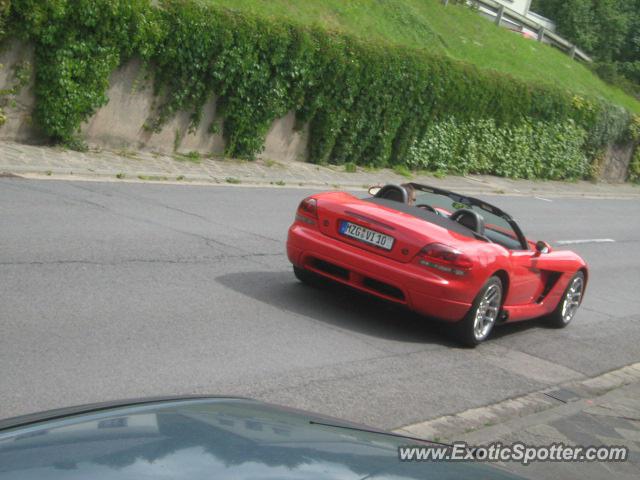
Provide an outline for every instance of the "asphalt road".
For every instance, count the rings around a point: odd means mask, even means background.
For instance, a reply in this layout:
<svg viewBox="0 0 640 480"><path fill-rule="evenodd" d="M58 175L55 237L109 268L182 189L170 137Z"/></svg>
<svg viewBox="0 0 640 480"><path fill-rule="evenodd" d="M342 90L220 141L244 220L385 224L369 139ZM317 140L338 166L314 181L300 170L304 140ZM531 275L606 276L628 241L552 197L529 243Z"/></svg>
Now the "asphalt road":
<svg viewBox="0 0 640 480"><path fill-rule="evenodd" d="M573 247L589 261L592 271L586 300L571 327L557 332L537 322L501 327L490 341L474 350L459 348L437 326L405 311L338 288L317 289L300 284L294 278L284 252L286 229L305 190L0 179L0 418L78 403L144 396L201 393L248 396L280 404L308 409L385 428L393 428L529 392L563 381L593 375L640 360L640 202L627 200L545 199L497 196L490 200L512 213L531 237L550 241L601 238L615 239L616 243L584 244Z"/></svg>

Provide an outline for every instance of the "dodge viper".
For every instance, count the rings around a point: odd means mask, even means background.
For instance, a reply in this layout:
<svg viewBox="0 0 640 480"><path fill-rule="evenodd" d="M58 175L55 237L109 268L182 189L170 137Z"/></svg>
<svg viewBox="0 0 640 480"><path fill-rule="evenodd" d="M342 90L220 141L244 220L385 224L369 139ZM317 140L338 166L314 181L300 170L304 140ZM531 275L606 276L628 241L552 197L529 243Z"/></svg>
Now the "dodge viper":
<svg viewBox="0 0 640 480"><path fill-rule="evenodd" d="M389 301L401 304L422 315L449 322L461 343L473 347L486 339L497 324L543 317L554 327L565 327L570 323L582 301L588 278L588 269L584 260L572 251L555 251L545 242L528 240L516 222L504 211L482 200L417 183L370 188L368 197L360 198L345 192L317 193L301 201L288 233L287 253L297 278L304 282L310 282L321 276Z"/></svg>

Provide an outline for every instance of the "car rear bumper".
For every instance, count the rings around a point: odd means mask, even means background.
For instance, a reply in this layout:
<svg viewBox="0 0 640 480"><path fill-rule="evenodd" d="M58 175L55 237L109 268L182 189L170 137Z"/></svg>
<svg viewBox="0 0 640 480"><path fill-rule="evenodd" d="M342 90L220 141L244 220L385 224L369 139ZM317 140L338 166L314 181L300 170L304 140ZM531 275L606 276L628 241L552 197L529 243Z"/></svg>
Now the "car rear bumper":
<svg viewBox="0 0 640 480"><path fill-rule="evenodd" d="M419 313L451 322L460 321L469 310L471 303L460 298L469 296L468 289L460 279L453 280L444 278L418 265L411 263L402 263L358 248L325 235L317 230L295 223L289 230L287 245L287 255L292 264L362 291L390 301L402 304Z"/></svg>

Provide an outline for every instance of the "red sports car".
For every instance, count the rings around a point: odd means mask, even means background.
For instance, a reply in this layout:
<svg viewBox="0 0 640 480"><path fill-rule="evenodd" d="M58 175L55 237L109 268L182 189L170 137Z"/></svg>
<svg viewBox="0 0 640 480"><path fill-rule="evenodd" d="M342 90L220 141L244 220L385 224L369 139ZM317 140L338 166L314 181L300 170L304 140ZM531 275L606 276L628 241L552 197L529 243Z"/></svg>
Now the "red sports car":
<svg viewBox="0 0 640 480"><path fill-rule="evenodd" d="M503 211L481 200L425 185L413 183L371 188L370 197L362 199L346 192L329 192L312 195L301 202L288 234L287 252L297 278L305 282L322 276L384 299L404 305L418 313L452 323L459 339L466 345L475 346L487 338L496 324L519 321L545 316L553 327L564 327L572 320L582 300L588 277L587 265L581 257L570 251L553 251L547 243L529 241L514 220Z"/></svg>

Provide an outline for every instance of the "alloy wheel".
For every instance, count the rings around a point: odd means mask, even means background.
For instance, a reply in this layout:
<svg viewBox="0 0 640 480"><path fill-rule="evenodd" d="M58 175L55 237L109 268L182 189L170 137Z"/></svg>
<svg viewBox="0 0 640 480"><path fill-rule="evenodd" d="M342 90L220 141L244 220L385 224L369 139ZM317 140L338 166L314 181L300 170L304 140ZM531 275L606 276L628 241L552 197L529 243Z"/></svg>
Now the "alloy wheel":
<svg viewBox="0 0 640 480"><path fill-rule="evenodd" d="M561 316L562 314L562 321L566 324L570 322L575 314L580 304L582 296L584 281L581 276L576 276L573 280L565 295L563 302Z"/></svg>
<svg viewBox="0 0 640 480"><path fill-rule="evenodd" d="M477 308L475 316L473 330L475 339L480 342L487 337L495 323L499 313L501 303L502 291L500 286L496 284L492 284L487 289L482 298Z"/></svg>

